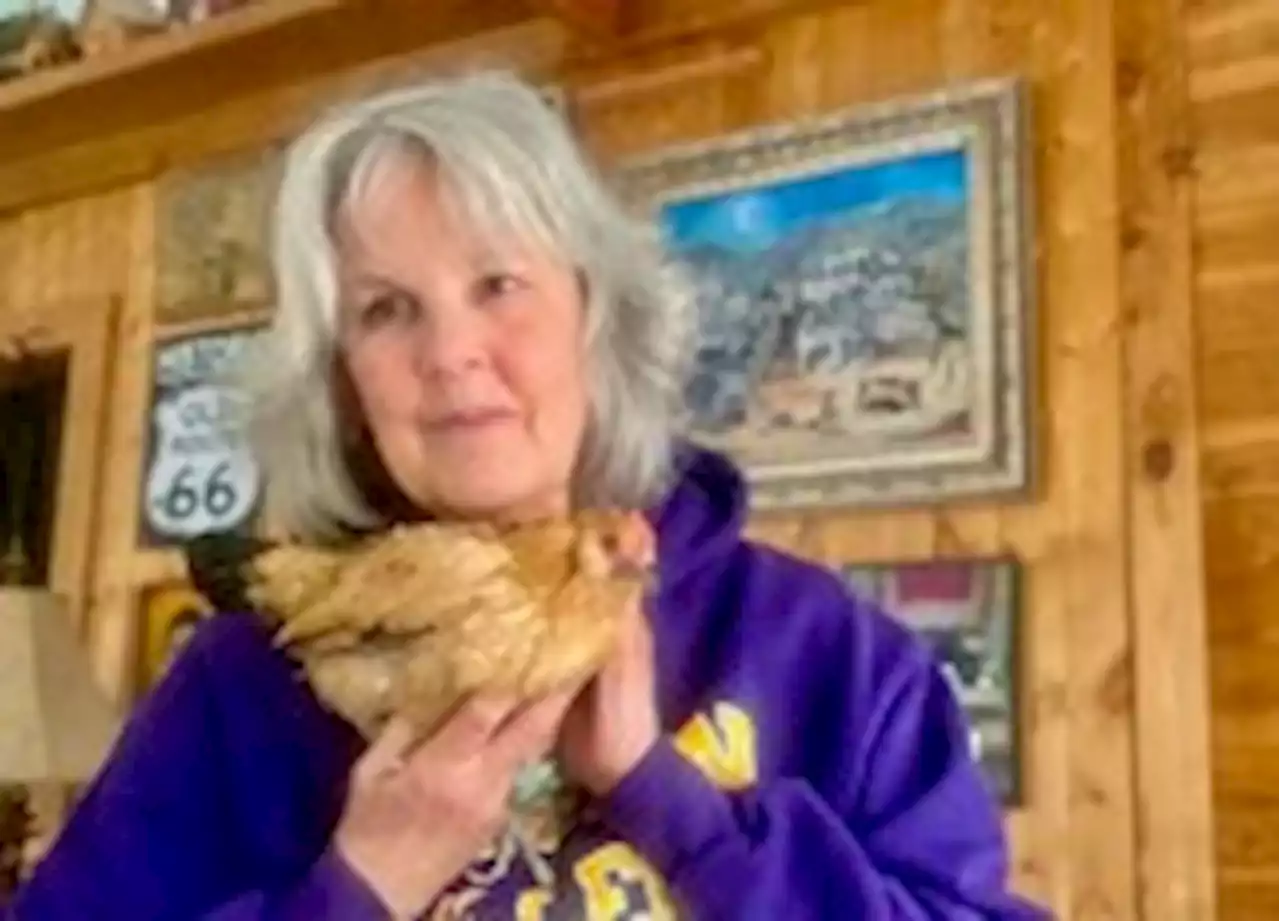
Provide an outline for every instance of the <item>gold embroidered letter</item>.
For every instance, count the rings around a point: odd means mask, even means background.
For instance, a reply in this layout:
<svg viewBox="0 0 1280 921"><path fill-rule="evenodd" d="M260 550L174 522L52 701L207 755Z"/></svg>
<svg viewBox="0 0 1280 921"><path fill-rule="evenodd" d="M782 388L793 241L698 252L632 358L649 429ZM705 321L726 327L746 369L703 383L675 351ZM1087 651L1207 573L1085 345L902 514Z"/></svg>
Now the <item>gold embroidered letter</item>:
<svg viewBox="0 0 1280 921"><path fill-rule="evenodd" d="M717 703L712 708L710 718L703 714L696 715L679 730L674 741L676 749L703 772L714 783L726 790L739 790L753 785L757 779L756 746L756 729L750 717L744 710L730 703Z"/></svg>

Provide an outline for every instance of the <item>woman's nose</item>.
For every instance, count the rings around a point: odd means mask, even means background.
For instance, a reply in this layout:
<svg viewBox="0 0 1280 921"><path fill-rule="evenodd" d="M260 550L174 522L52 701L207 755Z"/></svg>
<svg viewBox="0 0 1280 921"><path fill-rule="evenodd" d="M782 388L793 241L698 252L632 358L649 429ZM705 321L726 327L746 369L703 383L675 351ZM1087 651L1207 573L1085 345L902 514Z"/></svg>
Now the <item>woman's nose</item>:
<svg viewBox="0 0 1280 921"><path fill-rule="evenodd" d="M451 309L431 312L418 325L415 334L414 352L417 372L425 379L449 377L483 366L485 358L485 337L480 319L473 311L464 309Z"/></svg>

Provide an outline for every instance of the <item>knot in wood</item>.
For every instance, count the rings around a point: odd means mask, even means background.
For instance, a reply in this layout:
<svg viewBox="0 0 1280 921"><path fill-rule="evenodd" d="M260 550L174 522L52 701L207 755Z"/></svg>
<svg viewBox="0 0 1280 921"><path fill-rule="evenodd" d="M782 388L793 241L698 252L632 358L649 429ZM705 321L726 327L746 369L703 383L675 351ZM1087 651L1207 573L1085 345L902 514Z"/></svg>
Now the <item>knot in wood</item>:
<svg viewBox="0 0 1280 921"><path fill-rule="evenodd" d="M1175 466L1175 451L1171 443L1166 439L1160 439L1148 440L1143 446L1141 463L1144 474L1151 480L1157 482L1165 482L1171 475Z"/></svg>

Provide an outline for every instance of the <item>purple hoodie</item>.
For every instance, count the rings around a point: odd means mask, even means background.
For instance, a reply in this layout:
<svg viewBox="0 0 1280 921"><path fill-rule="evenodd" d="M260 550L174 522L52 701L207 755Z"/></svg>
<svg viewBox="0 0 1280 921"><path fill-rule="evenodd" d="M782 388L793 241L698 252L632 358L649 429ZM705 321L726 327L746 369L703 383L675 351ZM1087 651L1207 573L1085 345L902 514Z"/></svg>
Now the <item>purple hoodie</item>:
<svg viewBox="0 0 1280 921"><path fill-rule="evenodd" d="M1047 916L1008 892L1000 814L967 750L966 729L951 692L924 645L821 568L744 540L745 487L734 469L716 454L689 452L679 483L654 516L659 538L659 586L652 604L660 711L669 734L604 802L592 804L562 840L546 848L557 883L543 889L510 843L496 845L464 873L427 918L632 919L680 916L705 921L816 919L1013 921ZM166 677L137 707L111 756L55 844L10 908L16 921L370 921L387 917L379 902L327 845L342 806L346 774L363 745L350 726L323 710L254 616L227 613L202 626Z"/></svg>

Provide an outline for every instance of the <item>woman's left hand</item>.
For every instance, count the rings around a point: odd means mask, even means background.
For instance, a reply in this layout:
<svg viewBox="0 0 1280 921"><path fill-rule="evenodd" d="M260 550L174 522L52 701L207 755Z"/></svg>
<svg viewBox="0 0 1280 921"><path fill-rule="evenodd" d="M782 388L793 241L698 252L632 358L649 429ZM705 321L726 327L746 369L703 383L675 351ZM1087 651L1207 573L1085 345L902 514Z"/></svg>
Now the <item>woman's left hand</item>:
<svg viewBox="0 0 1280 921"><path fill-rule="evenodd" d="M660 727L655 694L652 632L638 598L624 614L618 643L612 657L571 706L561 725L559 740L560 761L567 775L594 796L604 797L638 764L659 739Z"/></svg>

